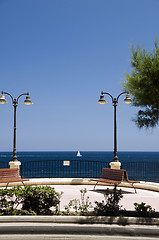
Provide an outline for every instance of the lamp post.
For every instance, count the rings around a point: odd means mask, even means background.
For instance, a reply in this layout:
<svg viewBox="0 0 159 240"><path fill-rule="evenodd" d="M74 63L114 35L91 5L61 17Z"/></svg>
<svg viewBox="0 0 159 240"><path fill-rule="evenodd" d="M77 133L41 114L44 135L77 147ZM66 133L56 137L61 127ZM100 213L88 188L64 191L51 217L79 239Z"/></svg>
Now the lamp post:
<svg viewBox="0 0 159 240"><path fill-rule="evenodd" d="M111 97L114 109L114 155L112 165L115 166L115 165L118 166L113 168L120 168L121 163L120 165L119 163L117 153L117 127L116 114L116 110L118 103L119 97L124 94L126 94L126 96L123 102L128 104L131 103L132 103L132 101L129 94L127 92L123 92L118 95L117 98L114 98L110 93L104 92L102 90L99 101L97 102L100 104L102 104L109 103L105 100L104 95L109 95Z"/></svg>
<svg viewBox="0 0 159 240"><path fill-rule="evenodd" d="M5 95L9 95L11 97L13 106L14 108L14 127L13 142L13 157L12 161L15 163L18 162L16 152L16 109L18 105L19 98L24 95L26 95L26 99L24 100L23 104L28 105L34 104L33 103L30 99L29 93L24 93L18 96L18 98L13 98L13 97L10 93L6 92L3 92L2 90L0 97L0 104L3 104L8 103L5 98Z"/></svg>

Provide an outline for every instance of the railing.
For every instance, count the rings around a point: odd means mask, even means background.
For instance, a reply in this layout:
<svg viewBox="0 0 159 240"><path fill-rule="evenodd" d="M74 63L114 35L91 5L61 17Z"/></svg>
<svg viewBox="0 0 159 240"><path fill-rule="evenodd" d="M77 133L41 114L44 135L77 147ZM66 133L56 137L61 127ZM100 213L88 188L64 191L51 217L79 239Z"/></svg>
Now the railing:
<svg viewBox="0 0 159 240"><path fill-rule="evenodd" d="M159 182L159 162L124 162L126 163L122 163L122 169L126 169L127 170L129 179L135 180L146 181Z"/></svg>
<svg viewBox="0 0 159 240"><path fill-rule="evenodd" d="M7 162L0 162L0 169L3 168L9 168L9 163Z"/></svg>
<svg viewBox="0 0 159 240"><path fill-rule="evenodd" d="M96 178L100 177L102 169L102 168L106 167L110 167L108 162L99 161L95 161L81 160L83 161L77 160L70 160L72 161L64 160L44 160L40 161L35 161L23 162L21 166L21 176L24 178Z"/></svg>
<svg viewBox="0 0 159 240"><path fill-rule="evenodd" d="M21 176L24 178L98 178L101 176L101 172L103 167L109 168L109 162L98 161L80 160L72 160L68 161L60 160L43 160L41 161L34 161L22 162L21 167ZM127 169L129 179L135 180L146 181L159 182L159 162L122 162L122 169ZM8 168L10 165L6 162L0 162L0 168Z"/></svg>

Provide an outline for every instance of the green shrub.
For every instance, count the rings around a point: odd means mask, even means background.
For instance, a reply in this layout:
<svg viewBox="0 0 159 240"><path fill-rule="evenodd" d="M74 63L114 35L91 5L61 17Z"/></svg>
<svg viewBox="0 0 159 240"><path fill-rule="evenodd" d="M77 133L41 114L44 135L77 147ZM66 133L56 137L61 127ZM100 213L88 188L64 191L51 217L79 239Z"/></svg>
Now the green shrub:
<svg viewBox="0 0 159 240"><path fill-rule="evenodd" d="M95 201L96 207L94 209L94 214L98 216L115 216L120 215L122 205L121 207L119 204L119 202L123 196L122 193L121 189L119 190L117 190L117 186L115 184L115 186L112 193L111 192L107 187L107 189L104 195L105 197L105 202L104 200L101 202Z"/></svg>
<svg viewBox="0 0 159 240"><path fill-rule="evenodd" d="M135 208L136 212L136 215L140 217L151 217L155 216L155 209L151 209L153 208L149 205L145 205L147 204L143 202L140 203L142 204L136 203L134 203Z"/></svg>
<svg viewBox="0 0 159 240"><path fill-rule="evenodd" d="M58 212L59 208L60 198L60 194L56 192L54 188L52 188L49 186L34 186L36 187L29 186L21 187L17 186L10 189L0 189L0 215L52 215L54 211L55 213ZM54 207L53 211L50 209Z"/></svg>
<svg viewBox="0 0 159 240"><path fill-rule="evenodd" d="M21 187L14 187L10 189L0 189L0 215L16 215L16 213L17 209L22 202L22 191Z"/></svg>
<svg viewBox="0 0 159 240"><path fill-rule="evenodd" d="M70 211L73 209L74 210L76 215L80 215L84 216L88 215L90 207L91 209L92 207L92 205L90 201L89 202L89 198L87 195L87 197L85 196L87 192L87 191L86 187L85 189L81 189L80 191L81 195L81 199L76 199L70 200L69 204L66 206L65 207L66 213L64 214L70 215Z"/></svg>

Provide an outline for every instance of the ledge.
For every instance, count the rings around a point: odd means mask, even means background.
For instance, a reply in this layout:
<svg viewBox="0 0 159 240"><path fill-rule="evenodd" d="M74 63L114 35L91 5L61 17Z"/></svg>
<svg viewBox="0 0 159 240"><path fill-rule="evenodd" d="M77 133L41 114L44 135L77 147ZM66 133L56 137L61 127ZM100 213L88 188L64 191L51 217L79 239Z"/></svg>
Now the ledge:
<svg viewBox="0 0 159 240"><path fill-rule="evenodd" d="M96 236L94 235L107 236L109 235L114 236L132 236L157 237L158 239L159 233L159 219L154 219L127 217L100 217L68 216L0 216L0 234L4 235L9 235L14 234L18 235L25 234L32 234L36 235L43 234L50 234L54 235L58 234L68 235L87 235Z"/></svg>
<svg viewBox="0 0 159 240"><path fill-rule="evenodd" d="M29 179L29 181L25 182L25 184L26 186L31 185L31 186L36 185L95 185L95 183L88 178L32 178L34 179ZM134 185L136 189L141 189L148 190L152 191L159 192L159 183L141 181L140 183L135 183ZM121 187L132 188L132 185L128 183L124 182L123 183L118 185L118 187ZM10 183L9 185L10 187L20 185L18 186L22 186L24 185L20 182L16 183ZM113 184L99 183L98 182L98 186L113 186ZM7 184L1 183L0 182L0 187L5 187L6 185Z"/></svg>
<svg viewBox="0 0 159 240"><path fill-rule="evenodd" d="M154 218L134 217L126 217L100 216L0 216L0 223L27 223L31 222L38 223L62 223L73 224L71 223L78 224L108 224L127 225L159 225L159 218Z"/></svg>

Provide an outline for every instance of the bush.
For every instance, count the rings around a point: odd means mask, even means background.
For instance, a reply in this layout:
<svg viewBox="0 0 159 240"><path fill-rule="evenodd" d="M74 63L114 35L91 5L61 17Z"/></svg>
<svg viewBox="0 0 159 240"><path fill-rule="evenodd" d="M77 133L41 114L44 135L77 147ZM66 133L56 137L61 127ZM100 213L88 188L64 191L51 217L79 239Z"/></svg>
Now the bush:
<svg viewBox="0 0 159 240"><path fill-rule="evenodd" d="M0 215L52 215L53 213L51 209L53 206L54 208L54 212L58 213L60 200L60 194L56 192L54 188L52 188L49 186L34 186L36 187L29 186L21 187L17 186L10 189L0 189Z"/></svg>
<svg viewBox="0 0 159 240"><path fill-rule="evenodd" d="M16 215L17 210L18 206L22 203L22 197L21 199L22 193L21 188L19 187L15 187L11 189L0 189L0 215Z"/></svg>
<svg viewBox="0 0 159 240"><path fill-rule="evenodd" d="M151 209L153 208L149 205L146 205L146 203L141 202L141 204L138 203L134 203L135 208L136 212L136 215L140 217L151 217L155 216L155 209Z"/></svg>
<svg viewBox="0 0 159 240"><path fill-rule="evenodd" d="M111 192L107 187L107 189L104 195L105 195L105 201L99 202L95 201L96 207L94 209L94 214L100 216L116 216L120 215L122 205L121 207L119 204L119 202L122 197L123 197L121 189L119 190L117 190L117 186L115 184L115 186L112 193Z"/></svg>
<svg viewBox="0 0 159 240"><path fill-rule="evenodd" d="M80 215L84 216L88 215L90 207L91 209L92 207L92 205L90 201L89 202L89 198L88 195L85 199L86 192L87 194L87 189L85 188L80 190L81 194L81 199L76 199L70 200L69 204L66 207L65 205L66 214L69 215L70 215L70 210L72 209L74 210L76 215Z"/></svg>

